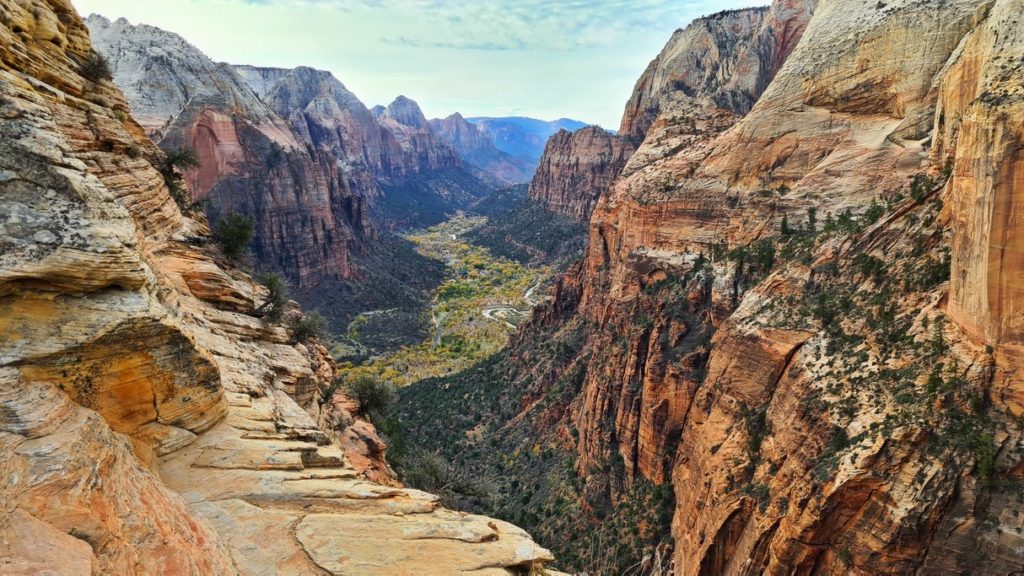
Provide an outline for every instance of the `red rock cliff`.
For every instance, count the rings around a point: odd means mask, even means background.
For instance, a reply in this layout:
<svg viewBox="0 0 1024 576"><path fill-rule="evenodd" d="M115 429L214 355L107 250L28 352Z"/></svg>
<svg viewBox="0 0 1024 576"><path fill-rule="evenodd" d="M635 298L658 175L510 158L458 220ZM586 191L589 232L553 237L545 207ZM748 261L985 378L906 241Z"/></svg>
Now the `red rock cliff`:
<svg viewBox="0 0 1024 576"><path fill-rule="evenodd" d="M675 485L674 533L676 574L1005 573L1020 569L1021 525L1016 485L1022 468L1020 313L1014 223L1021 215L1014 193L1020 170L1024 67L1017 1L869 2L821 1L810 19L764 25L773 15L793 14L798 2L775 2L769 11L732 16L728 31L762 30L788 59L757 58L723 86L762 87L741 98L735 94L694 115L692 103L663 96L652 109L657 75L645 74L622 132L647 124L640 149L595 208L585 266L562 291L592 328L584 353L586 378L570 409L578 473L589 481L586 491L609 490L614 498L637 476ZM697 57L693 74L707 77L707 61ZM760 80L761 70L778 70L769 84ZM787 31L804 30L798 44Z"/></svg>
<svg viewBox="0 0 1024 576"><path fill-rule="evenodd" d="M355 243L372 234L364 197L352 188L331 153L309 149L278 114L264 103L230 65L216 64L178 36L146 25L133 26L123 19L113 23L97 15L88 20L99 50L110 58L117 83L126 90L134 112L140 115L150 135L166 149L187 145L197 153L202 166L185 174L194 200L206 202L212 221L232 211L252 215L257 223L253 249L261 264L283 271L299 286L312 286L326 279L350 278L356 273L351 256Z"/></svg>
<svg viewBox="0 0 1024 576"><path fill-rule="evenodd" d="M588 220L600 194L619 176L633 150L629 143L597 126L590 126L571 133L563 129L549 139L537 170L531 182L529 190L529 197L552 211L583 221Z"/></svg>
<svg viewBox="0 0 1024 576"><path fill-rule="evenodd" d="M474 571L508 574L539 569L551 556L511 523L447 511L429 494L396 488L381 458L382 445L369 422L352 418L343 392L325 398L334 368L325 348L313 342L296 344L282 326L269 324L252 314L265 295L252 279L188 240L210 233L205 223L182 214L154 166L160 153L129 113L125 96L95 67L89 33L68 1L0 1L0 403L0 467L5 473L0 492L0 571L7 574L340 574L355 572L440 575Z"/></svg>

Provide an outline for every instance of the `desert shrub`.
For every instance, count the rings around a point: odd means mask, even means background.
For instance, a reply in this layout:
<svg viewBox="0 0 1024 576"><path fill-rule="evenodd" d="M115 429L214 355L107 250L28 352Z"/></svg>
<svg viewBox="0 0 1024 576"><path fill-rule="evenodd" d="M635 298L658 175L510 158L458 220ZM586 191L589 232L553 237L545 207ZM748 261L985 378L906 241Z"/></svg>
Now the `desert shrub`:
<svg viewBox="0 0 1024 576"><path fill-rule="evenodd" d="M237 261L244 253L252 239L254 228L254 220L250 217L233 213L222 217L218 223L213 235L214 240L221 248L226 257Z"/></svg>
<svg viewBox="0 0 1024 576"><path fill-rule="evenodd" d="M268 291L268 295L266 299L256 310L256 315L263 317L275 322L280 321L283 314L284 306L288 299L288 292L286 280L275 274L266 274L260 278L260 282Z"/></svg>
<svg viewBox="0 0 1024 576"><path fill-rule="evenodd" d="M291 324L292 335L295 341L302 342L314 339L324 339L327 335L327 320L320 314L314 311L305 314L295 319Z"/></svg>
<svg viewBox="0 0 1024 576"><path fill-rule="evenodd" d="M360 375L353 378L347 385L349 396L358 404L358 414L365 416L370 416L374 414L384 414L395 399L395 390L393 385L376 377L368 375Z"/></svg>
<svg viewBox="0 0 1024 576"><path fill-rule="evenodd" d="M442 492L447 488L450 481L451 470L447 462L438 454L425 451L418 451L409 456L405 465L403 480L409 485L419 489L434 493Z"/></svg>
<svg viewBox="0 0 1024 576"><path fill-rule="evenodd" d="M81 76L93 82L99 82L103 80L109 81L113 79L113 75L109 61L104 55L94 51L85 57L80 67L80 72Z"/></svg>

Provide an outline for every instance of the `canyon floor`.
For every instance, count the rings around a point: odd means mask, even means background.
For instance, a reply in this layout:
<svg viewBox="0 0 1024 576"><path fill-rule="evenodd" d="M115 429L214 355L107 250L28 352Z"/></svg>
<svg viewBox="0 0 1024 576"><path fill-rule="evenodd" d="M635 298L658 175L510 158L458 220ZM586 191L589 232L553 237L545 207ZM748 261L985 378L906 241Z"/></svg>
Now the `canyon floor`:
<svg viewBox="0 0 1024 576"><path fill-rule="evenodd" d="M433 293L432 302L418 313L429 325L429 332L422 341L395 349L373 350L371 342L378 341L381 333L401 329L398 325L408 320L408 310L403 314L397 309L372 310L359 314L348 326L346 333L336 336L332 349L340 365L340 374L347 378L370 374L402 387L429 378L449 375L465 369L501 350L518 325L529 318L532 307L545 301L544 289L554 274L552 266L525 264L492 254L489 249L474 242L466 237L487 224L488 218L459 212L441 224L407 234L405 238L414 244L419 254L445 264L445 280Z"/></svg>

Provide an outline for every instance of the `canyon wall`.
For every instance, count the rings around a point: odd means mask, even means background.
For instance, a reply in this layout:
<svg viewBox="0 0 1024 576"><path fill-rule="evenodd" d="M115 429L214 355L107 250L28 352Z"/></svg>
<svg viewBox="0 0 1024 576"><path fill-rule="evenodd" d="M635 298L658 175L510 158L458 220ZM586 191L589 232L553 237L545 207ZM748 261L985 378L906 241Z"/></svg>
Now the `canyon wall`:
<svg viewBox="0 0 1024 576"><path fill-rule="evenodd" d="M530 184L529 197L551 211L583 221L587 221L600 195L620 174L633 150L627 142L597 126L590 126L571 133L563 129L549 139L537 170Z"/></svg>
<svg viewBox="0 0 1024 576"><path fill-rule="evenodd" d="M590 221L588 254L556 288L556 299L519 332L493 377L507 394L489 430L518 449L558 446L571 454L578 486L535 486L532 494L559 493L548 505L579 504L572 527L626 542L637 532L618 523L636 507L635 490L650 483L672 485L672 559L675 574L1004 574L1022 570L1021 478L1024 448L1018 227L1024 61L1019 0L777 1L771 7L710 16L679 32L641 79L626 111L621 135L638 146L618 178L600 195ZM652 538L637 563L659 558L665 546ZM533 526L566 525L565 517L545 511ZM580 570L608 565L606 556L576 558ZM539 465L521 466L520 484ZM470 440L456 460L476 449Z"/></svg>
<svg viewBox="0 0 1024 576"><path fill-rule="evenodd" d="M145 25L133 25L122 19L112 22L95 14L88 19L98 51L110 59L116 84L123 89L146 131L165 151L184 146L196 151L201 165L184 173L193 197L214 222L227 213L250 214L257 223L253 251L259 265L284 272L301 291L324 284L359 280L365 275L356 260L372 260L374 242L385 228L430 225L492 190L495 186L485 174L467 166L457 152L433 131L414 101L400 96L378 119L332 74L303 67L289 70L215 63L178 35Z"/></svg>
<svg viewBox="0 0 1024 576"><path fill-rule="evenodd" d="M757 57L751 75L723 84L707 128L695 131L662 100L637 154L595 209L580 301L581 314L601 328L588 349L595 352L571 419L579 433L577 471L583 476L614 461L623 471L609 483L612 497L636 476L674 483L676 499L673 533L677 574L962 572L993 574L1019 569L1020 519L1003 511L1015 501L1013 484L1021 466L1020 371L1015 309L1020 279L1010 280L1015 247L1011 227L1020 124L1021 43L1010 15L1019 2L864 2L820 2L795 50L786 32L804 26L769 24L771 44L793 51L786 61ZM651 105L636 105L639 120L624 121L624 134L651 118ZM654 76L644 75L636 102L647 102ZM660 142L671 130L687 134L680 148ZM786 13L795 3L777 2L760 17ZM761 70L779 70L766 89Z"/></svg>
<svg viewBox="0 0 1024 576"><path fill-rule="evenodd" d="M555 211L588 222L598 197L624 172L631 173L660 159L695 147L701 142L731 126L754 105L799 41L814 10L813 0L774 3L771 7L728 11L701 18L675 33L662 51L649 65L637 83L624 111L619 132L614 136L595 129L571 135L559 133L550 140L530 189L531 197ZM668 188L677 175L662 170L658 185Z"/></svg>
<svg viewBox="0 0 1024 576"><path fill-rule="evenodd" d="M333 362L318 342L295 343L285 328L257 318L253 313L267 295L253 280L196 241L210 234L204 219L183 214L155 167L162 155L130 114L127 100L96 63L87 28L66 0L1 1L0 6L0 241L0 436L3 471L0 570L9 574L262 574L269 570L282 574L386 574L519 573L537 568L551 557L521 530L504 522L444 510L431 495L397 487L383 459L383 446L369 422L352 416L353 403L340 391L332 393Z"/></svg>
<svg viewBox="0 0 1024 576"><path fill-rule="evenodd" d="M138 114L147 133L167 151L184 145L195 151L201 165L184 173L194 202L201 202L214 222L227 213L243 213L255 219L254 254L261 265L282 271L299 286L311 286L327 279L352 278L356 272L351 256L357 242L373 235L365 195L354 189L329 152L309 149L287 123L257 95L232 67L215 63L178 36L150 26L133 26L123 19L112 22L96 14L87 20L99 51L110 59L117 84L125 90L132 113Z"/></svg>

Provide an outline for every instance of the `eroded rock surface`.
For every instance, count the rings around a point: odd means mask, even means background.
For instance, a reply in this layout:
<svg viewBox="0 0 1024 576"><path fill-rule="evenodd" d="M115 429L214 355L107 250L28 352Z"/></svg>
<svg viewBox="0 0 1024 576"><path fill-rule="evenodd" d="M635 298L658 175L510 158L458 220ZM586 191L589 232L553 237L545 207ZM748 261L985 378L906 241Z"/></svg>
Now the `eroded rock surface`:
<svg viewBox="0 0 1024 576"><path fill-rule="evenodd" d="M599 197L620 174L633 150L627 141L612 134L597 126L590 126L571 133L563 129L549 139L537 171L531 182L529 191L530 197L551 211L583 221L587 221Z"/></svg>
<svg viewBox="0 0 1024 576"><path fill-rule="evenodd" d="M322 395L333 375L332 361L320 345L293 343L285 329L255 317L264 289L195 240L210 233L205 221L183 215L154 166L160 154L129 113L124 96L111 82L83 66L92 53L88 31L68 1L0 1L0 401L0 467L3 471L0 572L14 574L265 574L517 573L549 560L551 555L513 525L441 509L431 495L394 487L373 428L346 411L349 402L338 392L326 406Z"/></svg>
<svg viewBox="0 0 1024 576"><path fill-rule="evenodd" d="M1020 480L1024 467L1018 258L1019 182L1024 81L1019 1L778 1L768 9L722 14L680 31L641 81L624 119L623 135L636 128L639 147L593 211L587 257L557 288L558 298L518 335L510 356L528 376L512 383L516 409L507 436L538 434L573 451L582 501L592 505L593 525L615 517L617 504L638 481L672 482L675 498L672 528L676 574L1004 574L1022 570L1024 542ZM567 360L559 349L554 374L528 356L538 342L580 342L578 354ZM679 64L672 73L658 71L669 60Z"/></svg>

